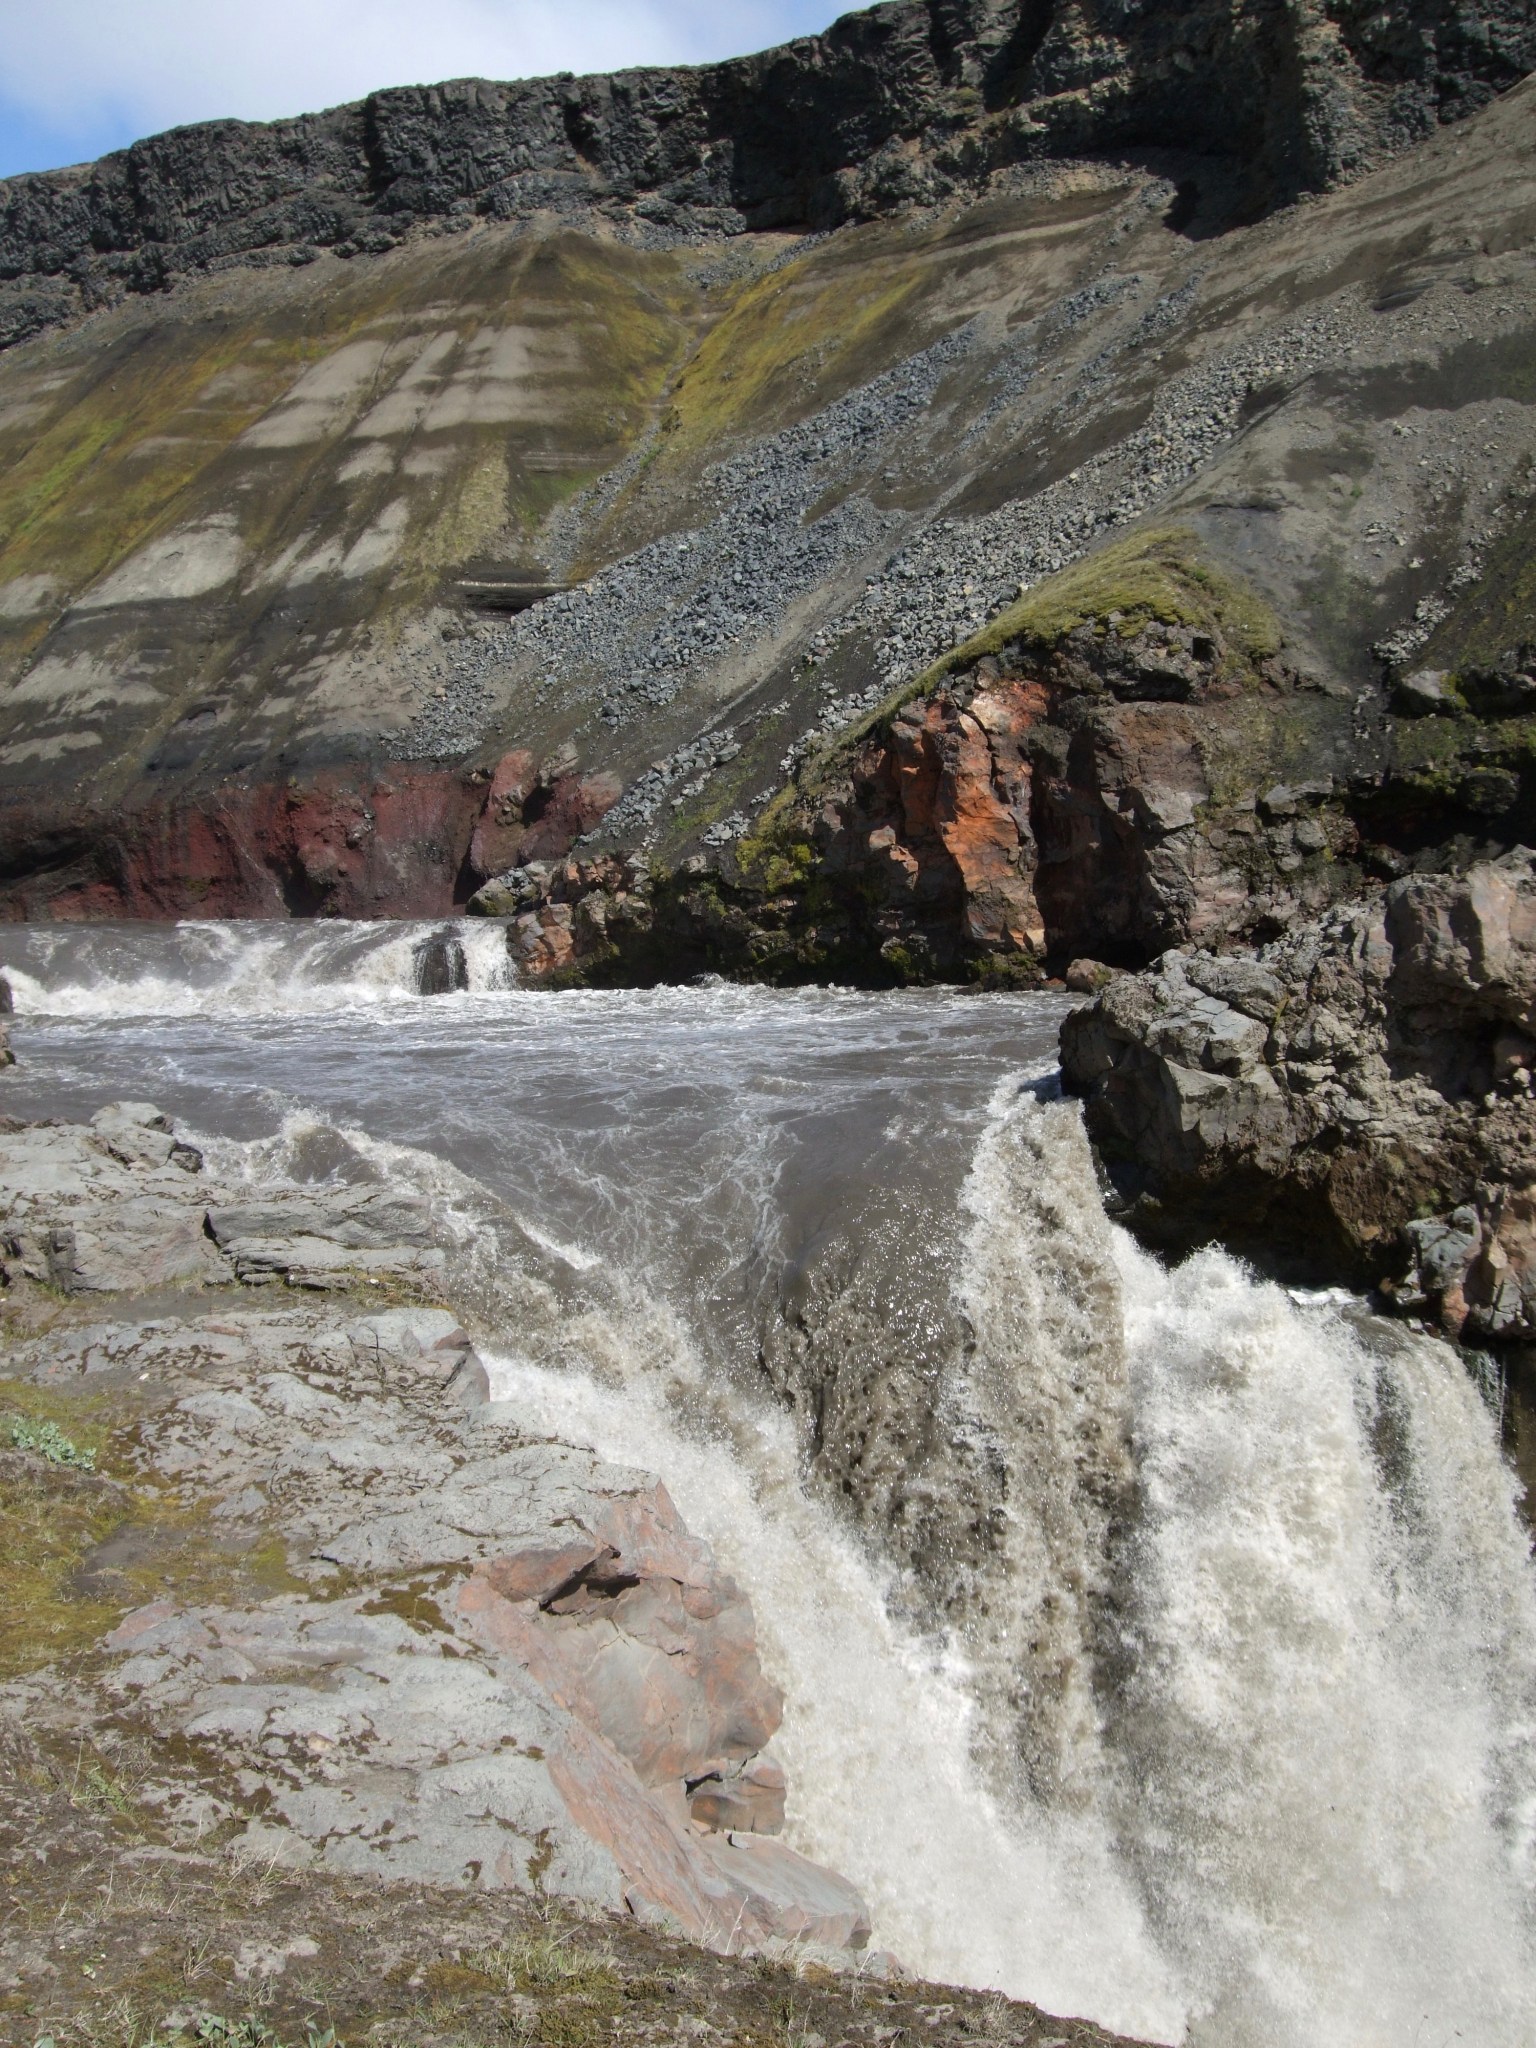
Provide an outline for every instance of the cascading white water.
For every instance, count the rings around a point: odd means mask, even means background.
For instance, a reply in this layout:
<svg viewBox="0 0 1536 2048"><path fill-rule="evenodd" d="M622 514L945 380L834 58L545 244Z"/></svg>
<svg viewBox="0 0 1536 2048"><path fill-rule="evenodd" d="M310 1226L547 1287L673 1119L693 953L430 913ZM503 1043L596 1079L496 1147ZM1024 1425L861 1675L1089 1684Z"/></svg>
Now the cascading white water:
<svg viewBox="0 0 1536 2048"><path fill-rule="evenodd" d="M1382 2047L1460 2039L1505 2048L1529 2039L1536 1994L1530 1828L1536 1789L1536 1613L1529 1557L1490 1414L1462 1364L1445 1345L1404 1331L1356 1328L1334 1308L1306 1312L1213 1253L1170 1274L1125 1240L1120 1241L1143 1507L1127 1571L1140 1658L1119 1712L1118 1738L1131 1768L1125 1830L1156 1927L1194 1994L1193 2041L1245 2048Z"/></svg>
<svg viewBox="0 0 1536 2048"><path fill-rule="evenodd" d="M971 1754L977 1719L967 1662L892 1622L883 1575L825 1506L807 1497L801 1485L796 1443L782 1414L739 1416L729 1439L683 1425L642 1346L624 1345L635 1376L623 1383L529 1364L508 1351L490 1356L494 1390L535 1428L661 1473L690 1526L704 1534L753 1599L764 1665L784 1690L787 1716L775 1743L792 1783L789 1840L803 1852L851 1876L872 1904L877 1938L907 1966L937 1979L998 1989L1153 2041L1177 2041L1183 2030L1182 1998L1146 1930L1143 1910L1100 1817L1001 1808Z"/></svg>
<svg viewBox="0 0 1536 2048"><path fill-rule="evenodd" d="M1536 1806L1536 1586L1491 1416L1460 1360L1443 1344L1257 1283L1232 1259L1206 1253L1172 1275L1103 1222L1076 1113L1009 1090L981 1144L965 1197L974 1219L961 1286L980 1347L1043 1395L1030 1424L1040 1524L1014 1551L1018 1605L1031 1619L1052 1594L1071 1612L1095 1570L1100 1539L1072 1510L1084 1457L1093 1459L1115 1389L1071 1374L1102 1342L1084 1312L1116 1323L1141 1493L1135 1533L1118 1567L1132 1674L1114 1699L1078 1698L1074 1740L1097 1803L998 1798L977 1767L977 1674L965 1646L921 1640L890 1621L880 1572L801 1483L796 1446L779 1414L737 1415L729 1442L678 1421L676 1345L648 1332L606 1354L607 1376L496 1359L497 1388L538 1426L656 1468L751 1593L788 1712L779 1745L791 1770L798 1844L852 1874L874 1901L879 1936L924 1973L1000 1988L1141 2036L1218 2048L1398 2048L1413 2041L1522 2048L1536 1989L1532 1840Z"/></svg>
<svg viewBox="0 0 1536 2048"><path fill-rule="evenodd" d="M512 987L514 977L502 925L481 918L441 922L229 922L191 920L164 926L109 924L78 927L22 926L7 936L3 964L20 1013L56 1016L297 1015L419 999L424 953L452 948L467 993L497 992Z"/></svg>
<svg viewBox="0 0 1536 2048"><path fill-rule="evenodd" d="M1025 1097L999 1104L967 1191L976 1218L962 1290L982 1351L1005 1356L1046 1398L1028 1424L1051 1587L1019 1577L1020 1603L1033 1609L1049 1591L1066 1611L1102 1565L1079 1517L1067 1534L1084 1548L1079 1567L1060 1553L1061 1523L1107 1430L1114 1374L1092 1381L1098 1317L1113 1316L1123 1337L1139 1504L1114 1568L1116 1614L1126 1643L1113 1688L1100 1694L1096 1749L1103 1815L1189 2011L1189 2041L1217 2048L1387 2048L1460 2039L1506 2048L1528 2040L1536 1989L1536 1580L1493 1418L1461 1360L1444 1344L1331 1303L1302 1304L1213 1252L1172 1273L1103 1223L1076 1109Z"/></svg>
<svg viewBox="0 0 1536 2048"><path fill-rule="evenodd" d="M1076 1111L1004 1080L1047 1057L1058 1009L1021 999L705 990L409 1001L422 926L369 935L278 928L290 966L275 965L267 928L182 927L174 956L152 935L26 934L12 1107L72 1113L109 1093L147 1095L219 1133L271 1131L273 1103L313 1105L243 1157L256 1174L337 1171L325 1134L353 1125L360 1171L417 1181L456 1207L479 1267L551 1257L498 1348L498 1384L528 1423L657 1470L753 1595L768 1663L785 1688L793 1838L867 1889L881 1940L912 1966L1193 2048L1526 2048L1536 1996L1536 1587L1491 1414L1456 1353L1345 1301L1298 1301L1212 1253L1169 1273L1105 1221ZM836 1268L873 1263L907 1332L933 1343L943 1413L972 1462L920 1472L931 1519L973 1500L976 1471L998 1473L994 1540L946 1579L964 1597L925 1624L911 1561L839 1514L798 1419L770 1399L757 1367L759 1336L829 1244ZM809 1369L835 1325L806 1323ZM380 1009L380 974L402 999Z"/></svg>

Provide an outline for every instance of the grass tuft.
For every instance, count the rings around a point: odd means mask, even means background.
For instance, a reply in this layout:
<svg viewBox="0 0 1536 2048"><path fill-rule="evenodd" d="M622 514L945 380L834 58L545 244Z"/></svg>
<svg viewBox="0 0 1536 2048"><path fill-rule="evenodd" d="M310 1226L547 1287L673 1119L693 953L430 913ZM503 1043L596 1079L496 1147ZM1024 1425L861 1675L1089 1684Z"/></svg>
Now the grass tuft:
<svg viewBox="0 0 1536 2048"><path fill-rule="evenodd" d="M581 1946L579 1928L557 1934L543 1931L522 1932L470 1959L473 1969L508 1991L557 1994L594 1999L610 1999L623 1989L612 1955L606 1948Z"/></svg>

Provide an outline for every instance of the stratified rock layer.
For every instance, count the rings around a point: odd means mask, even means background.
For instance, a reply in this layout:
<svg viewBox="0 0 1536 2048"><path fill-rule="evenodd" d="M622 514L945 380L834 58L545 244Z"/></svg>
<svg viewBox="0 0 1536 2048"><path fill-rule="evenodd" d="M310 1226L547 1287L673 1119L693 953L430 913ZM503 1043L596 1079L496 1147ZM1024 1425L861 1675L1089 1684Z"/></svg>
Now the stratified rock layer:
<svg viewBox="0 0 1536 2048"><path fill-rule="evenodd" d="M0 196L0 272L11 271L16 331L39 330L0 353L0 914L23 916L445 915L487 881L543 861L644 855L657 876L701 856L734 887L727 856L831 736L919 689L934 664L1070 566L1153 521L1192 530L1205 561L1254 586L1280 621L1286 662L1330 692L1348 741L1317 771L1278 767L1260 786L1372 777L1384 815L1366 835L1403 851L1516 809L1529 752L1529 702L1478 681L1534 639L1526 478L1536 427L1526 368L1533 272L1528 8L1185 0L1176 8L1021 6L1014 0L876 8L822 37L702 71L380 94L362 106L274 128L181 131L84 170L10 181ZM833 892L889 891L870 925L883 973L942 973L947 920L959 969L1033 931L990 796L936 837L871 765L870 820L905 852L863 862ZM1223 801L1208 697L1145 694L1073 780ZM1115 829L1141 837L1153 893L1177 896L1185 828L1134 800ZM1039 912L1105 823L1092 791L1060 844L1036 836ZM1082 898L1121 899L1090 948L1143 958L1121 877L1092 875ZM873 928L902 908L909 853L932 934ZM981 745L957 715L939 717L925 742ZM677 945L711 922L678 891Z"/></svg>
<svg viewBox="0 0 1536 2048"><path fill-rule="evenodd" d="M710 67L498 84L480 79L379 92L362 102L266 127L228 121L175 130L80 169L21 177L0 185L0 340L15 339L119 292L157 290L181 273L247 260L311 262L320 247L377 254L420 221L454 224L608 205L654 223L727 231L786 225L824 226L950 192L982 169L1036 157L1150 146L1239 159L1262 200L1315 188L1472 109L1529 70L1536 54L1529 12L1515 0L1480 0L1453 13L1421 0L1366 11L1343 0L1311 8L1198 0L1149 10L1001 0L929 0L875 7L781 50Z"/></svg>

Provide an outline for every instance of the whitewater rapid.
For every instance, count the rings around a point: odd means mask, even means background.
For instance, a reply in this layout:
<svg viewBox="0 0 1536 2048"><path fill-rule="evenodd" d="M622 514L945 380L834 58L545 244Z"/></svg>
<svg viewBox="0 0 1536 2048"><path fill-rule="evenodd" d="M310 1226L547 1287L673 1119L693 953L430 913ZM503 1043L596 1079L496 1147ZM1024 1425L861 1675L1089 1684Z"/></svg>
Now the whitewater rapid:
<svg viewBox="0 0 1536 2048"><path fill-rule="evenodd" d="M20 1013L61 1018L207 1016L258 1018L416 1005L434 968L453 984L446 993L493 994L511 989L515 979L502 924L482 919L380 923L333 921L307 923L195 920L158 926L111 922L74 926L27 925L7 932L0 958Z"/></svg>
<svg viewBox="0 0 1536 2048"><path fill-rule="evenodd" d="M516 989L501 973L497 928L197 927L5 934L22 1067L5 1082L11 1112L72 1114L115 1094L155 1098L257 1174L411 1178L449 1203L494 1315L494 1268L540 1260L540 1314L503 1312L489 1355L495 1389L529 1425L656 1471L753 1597L767 1665L785 1691L791 1839L866 1890L880 1942L924 1975L1004 1990L1144 2039L1208 2048L1526 2048L1536 2005L1536 1581L1493 1406L1459 1354L1346 1298L1296 1298L1213 1252L1169 1272L1105 1219L1076 1108L1053 1098L1051 1046L1063 1004L1040 998L693 989L564 997ZM421 997L420 948L461 945L457 992Z"/></svg>

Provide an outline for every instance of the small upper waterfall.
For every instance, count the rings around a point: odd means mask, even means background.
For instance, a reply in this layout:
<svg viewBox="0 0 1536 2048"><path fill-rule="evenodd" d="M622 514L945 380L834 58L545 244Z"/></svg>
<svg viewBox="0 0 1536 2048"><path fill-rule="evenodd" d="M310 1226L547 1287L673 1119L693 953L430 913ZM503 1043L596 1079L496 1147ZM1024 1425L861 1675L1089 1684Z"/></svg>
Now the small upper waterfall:
<svg viewBox="0 0 1536 2048"><path fill-rule="evenodd" d="M502 926L492 920L468 919L443 922L247 922L189 921L165 925L13 926L0 950L0 963L13 986L18 1012L72 1017L209 1014L255 1017L313 1013L457 992L487 993L510 989L515 979Z"/></svg>

